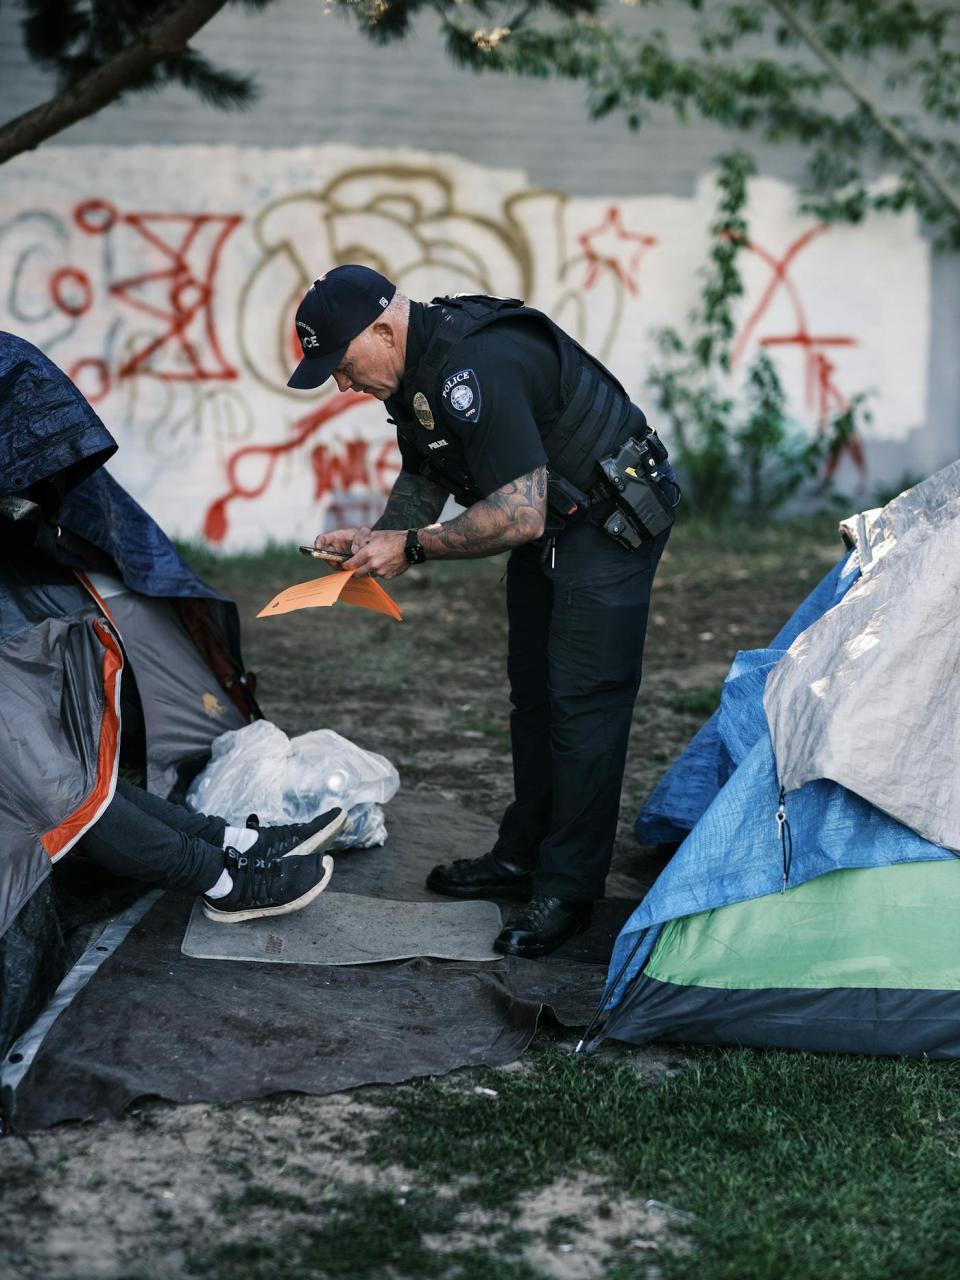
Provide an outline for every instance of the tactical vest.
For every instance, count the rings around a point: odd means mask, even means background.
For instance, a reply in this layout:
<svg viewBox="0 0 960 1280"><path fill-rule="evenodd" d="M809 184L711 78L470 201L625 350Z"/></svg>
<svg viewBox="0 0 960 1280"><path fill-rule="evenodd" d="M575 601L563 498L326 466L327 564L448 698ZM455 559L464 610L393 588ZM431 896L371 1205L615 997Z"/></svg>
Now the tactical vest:
<svg viewBox="0 0 960 1280"><path fill-rule="evenodd" d="M432 305L441 307L441 317L409 384L425 394L431 404L440 404L443 374L450 367L453 350L465 340L496 322L524 318L545 327L555 344L560 362L560 409L553 421L539 424L549 470L588 495L599 478L596 463L631 435L641 438L649 431L644 414L631 400L616 377L545 314L514 299L472 295L434 298ZM451 456L425 456L421 471L450 488L456 500L467 506L481 497L464 465ZM418 432L404 405L409 422L399 426L421 453L422 430Z"/></svg>

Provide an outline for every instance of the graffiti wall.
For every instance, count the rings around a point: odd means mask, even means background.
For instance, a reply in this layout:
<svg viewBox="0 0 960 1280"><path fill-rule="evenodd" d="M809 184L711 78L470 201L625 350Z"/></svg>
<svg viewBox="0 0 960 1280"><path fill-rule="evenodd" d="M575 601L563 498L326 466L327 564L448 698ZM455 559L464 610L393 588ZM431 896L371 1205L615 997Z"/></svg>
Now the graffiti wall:
<svg viewBox="0 0 960 1280"><path fill-rule="evenodd" d="M256 548L270 541L311 540L318 530L375 519L400 462L382 404L356 393L290 391L284 383L299 356L292 320L302 292L319 273L340 261L364 261L392 277L411 298L463 291L515 295L546 311L611 366L642 406L657 327L682 324L695 301L714 197L709 175L692 197L582 198L530 187L521 172L483 168L437 154L346 148L271 149L193 147L52 147L5 165L0 200L0 325L40 346L74 379L121 444L110 470L171 533L229 549ZM812 432L855 391L876 392L864 463L868 467L871 439L896 442L922 423L925 414L930 271L927 247L910 217L876 219L859 228L828 228L796 216L790 188L763 178L751 187L751 242L735 361L742 368L761 345L776 357L798 421Z"/></svg>

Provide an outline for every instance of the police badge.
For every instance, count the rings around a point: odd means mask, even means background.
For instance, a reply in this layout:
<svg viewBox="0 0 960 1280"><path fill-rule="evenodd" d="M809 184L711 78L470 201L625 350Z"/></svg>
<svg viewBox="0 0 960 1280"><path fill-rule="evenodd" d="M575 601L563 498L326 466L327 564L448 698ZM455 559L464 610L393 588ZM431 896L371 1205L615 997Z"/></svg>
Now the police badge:
<svg viewBox="0 0 960 1280"><path fill-rule="evenodd" d="M433 430L435 426L435 421L427 398L423 393L418 391L414 395L412 404L416 416L421 426L428 430Z"/></svg>

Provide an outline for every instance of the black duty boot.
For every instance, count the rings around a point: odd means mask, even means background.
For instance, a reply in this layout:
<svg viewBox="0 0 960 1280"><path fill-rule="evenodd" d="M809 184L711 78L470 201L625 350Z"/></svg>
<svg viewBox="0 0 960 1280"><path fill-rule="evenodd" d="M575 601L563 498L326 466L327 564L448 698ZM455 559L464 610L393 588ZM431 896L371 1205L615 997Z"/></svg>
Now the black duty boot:
<svg viewBox="0 0 960 1280"><path fill-rule="evenodd" d="M448 896L463 899L513 898L525 900L529 897L533 883L533 870L500 862L492 852L475 859L459 859L448 865L439 865L432 870L426 881L426 887L434 892Z"/></svg>
<svg viewBox="0 0 960 1280"><path fill-rule="evenodd" d="M530 958L537 958L553 952L564 942L586 930L592 920L593 904L588 901L573 901L547 896L536 896L501 932L493 944L493 949L501 954Z"/></svg>
<svg viewBox="0 0 960 1280"><path fill-rule="evenodd" d="M319 853L270 859L256 856L254 850L242 855L232 848L225 850L224 864L234 883L228 894L215 899L203 894L202 907L204 915L213 922L228 924L290 913L302 909L326 888L333 871L333 858Z"/></svg>

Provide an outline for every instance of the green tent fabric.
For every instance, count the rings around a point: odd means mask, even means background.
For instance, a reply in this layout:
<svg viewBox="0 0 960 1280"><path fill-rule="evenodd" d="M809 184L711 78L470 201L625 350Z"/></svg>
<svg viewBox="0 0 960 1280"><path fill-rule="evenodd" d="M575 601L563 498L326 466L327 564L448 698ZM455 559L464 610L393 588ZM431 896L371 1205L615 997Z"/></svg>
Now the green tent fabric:
<svg viewBox="0 0 960 1280"><path fill-rule="evenodd" d="M642 1038L877 1053L912 1052L932 1057L957 1057L960 1042L960 861L952 860L834 871L784 891L675 919L664 926L642 974L617 1011L615 1037L629 1039L642 1025Z"/></svg>
<svg viewBox="0 0 960 1280"><path fill-rule="evenodd" d="M789 890L673 921L665 927L646 967L646 975L659 981L710 988L744 990L872 987L903 990L946 989L960 991L960 948L955 944L960 923L960 861L920 863L832 872Z"/></svg>

